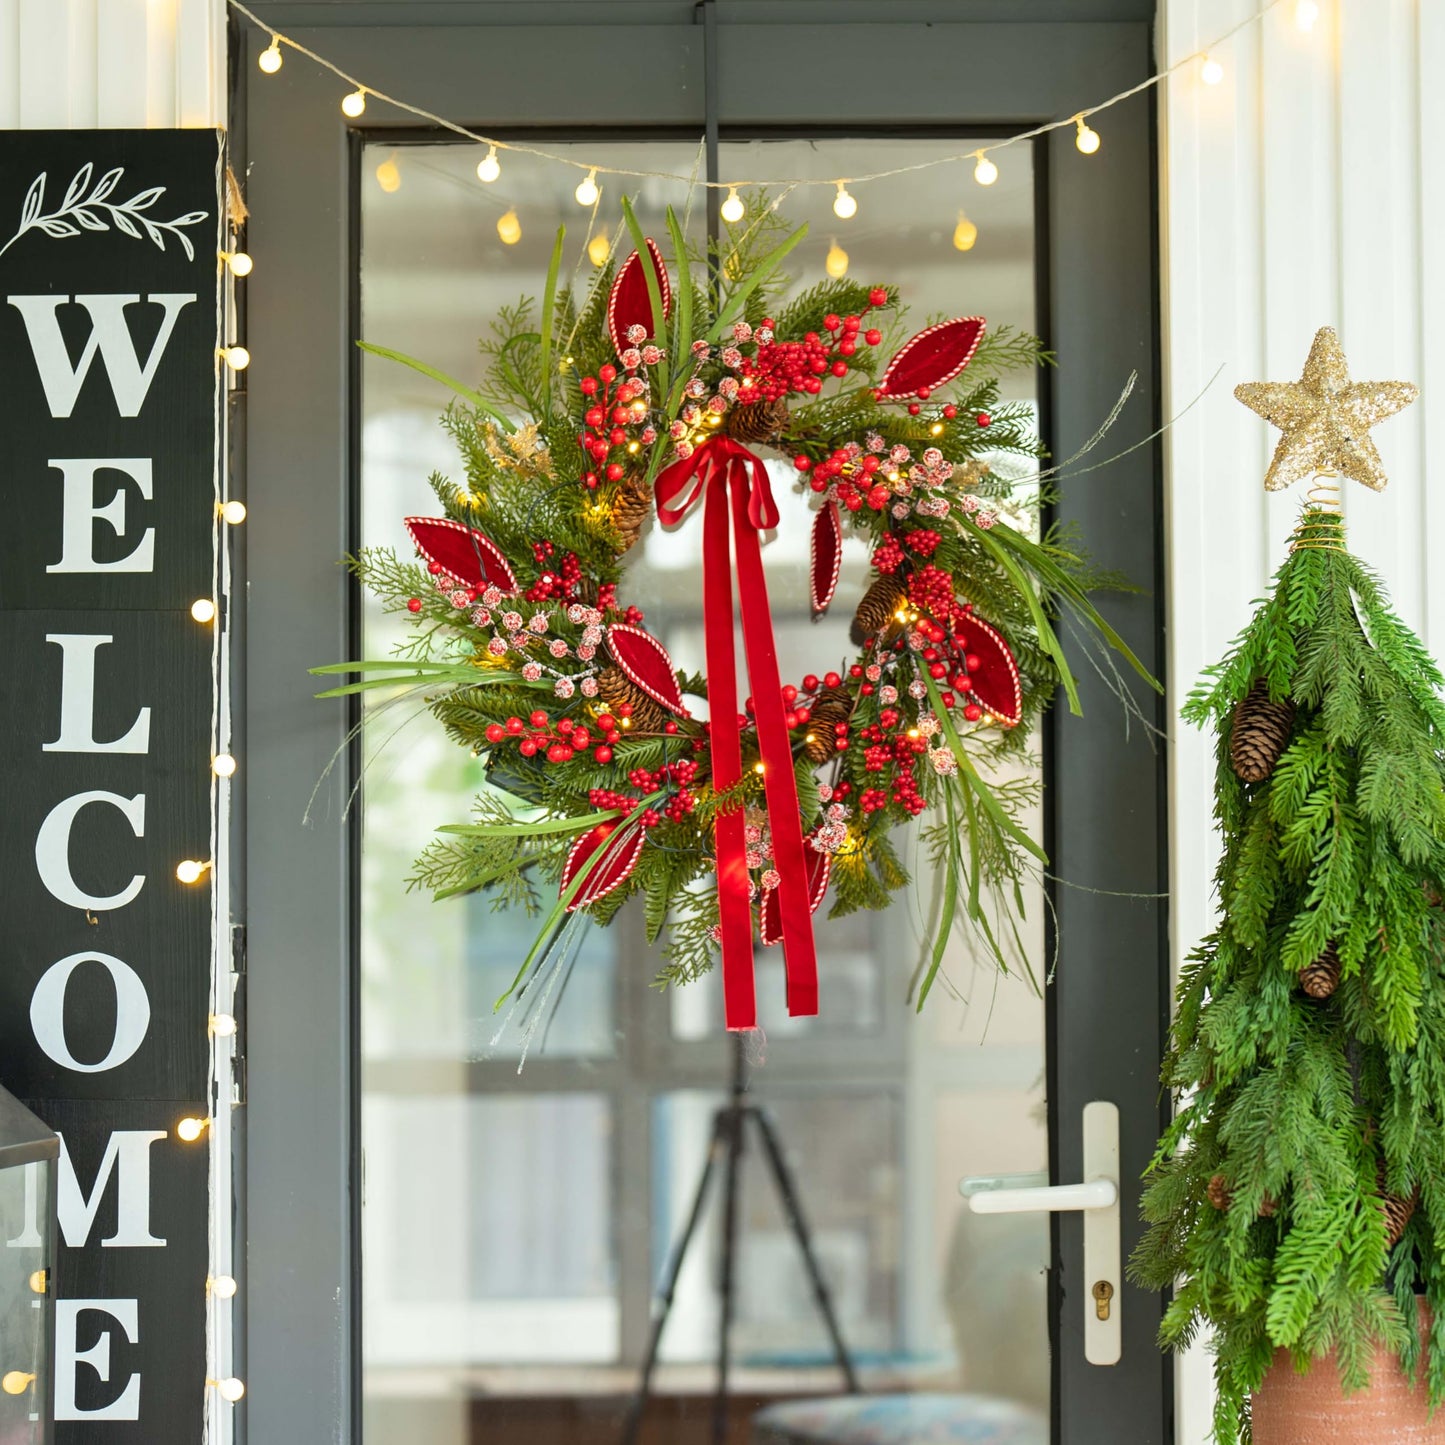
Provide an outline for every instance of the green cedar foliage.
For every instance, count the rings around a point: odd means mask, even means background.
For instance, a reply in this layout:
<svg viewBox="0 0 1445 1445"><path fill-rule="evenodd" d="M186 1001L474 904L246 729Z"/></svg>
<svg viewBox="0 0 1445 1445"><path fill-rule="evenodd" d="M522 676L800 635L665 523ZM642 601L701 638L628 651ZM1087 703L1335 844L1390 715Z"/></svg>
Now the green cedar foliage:
<svg viewBox="0 0 1445 1445"><path fill-rule="evenodd" d="M1376 1344L1399 1351L1409 1369L1423 1368L1433 1405L1445 1396L1445 998L1445 718L1438 667L1391 608L1380 582L1344 548L1343 523L1331 513L1307 510L1271 592L1229 654L1190 698L1183 715L1218 732L1217 815L1225 843L1216 881L1223 915L1183 972L1163 1081L1182 1101L1152 1164L1143 1206L1149 1229L1131 1264L1137 1280L1175 1293L1161 1329L1163 1343L1181 1348L1207 1325L1215 1334L1218 1397L1213 1435L1220 1445L1249 1440L1249 1401L1279 1347L1288 1348L1301 1369L1334 1349L1348 1390L1363 1387ZM1247 785L1230 768L1233 710L1258 679L1297 708L1292 733L1270 777ZM1333 943L1341 961L1341 979L1331 998L1315 1002L1298 987L1299 971ZM1408 1200L1418 1193L1418 1205L1398 1244L1389 1249L1382 1197ZM1416 1328L1416 1293L1427 1299L1437 1322L1423 1361ZM1226 1209L1211 1204L1208 1186L1217 1175L1229 1193Z"/></svg>

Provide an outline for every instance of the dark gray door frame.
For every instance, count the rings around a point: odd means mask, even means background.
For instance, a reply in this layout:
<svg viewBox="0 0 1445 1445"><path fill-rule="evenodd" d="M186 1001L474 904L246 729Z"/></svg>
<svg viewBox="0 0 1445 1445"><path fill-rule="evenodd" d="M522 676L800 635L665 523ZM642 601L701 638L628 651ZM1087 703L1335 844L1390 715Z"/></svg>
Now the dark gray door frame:
<svg viewBox="0 0 1445 1445"><path fill-rule="evenodd" d="M302 822L307 799L346 739L338 710L313 703L309 665L350 655L353 601L336 560L353 544L351 131L339 115L340 82L296 55L273 77L254 65L265 37L245 30L236 48L237 147L248 163L249 249L257 265L245 299L248 347L246 644L248 1017L246 1423L251 1441L357 1442L359 1268L352 843L342 816L349 779L336 769ZM1128 737L1116 702L1081 659L1087 716L1050 723L1048 822L1055 873L1075 884L1054 889L1060 956L1051 1002L1050 1108L1056 1180L1079 1177L1081 1107L1095 1097L1120 1103L1125 1181L1146 1163L1160 1122L1154 1078L1168 998L1164 903L1109 895L1163 893L1166 877L1163 761L1137 726ZM1149 27L1138 19L1007 24L969 18L1022 9L978 4L899 4L884 24L850 23L863 8L785 5L725 7L718 32L724 127L800 127L842 119L866 129L1029 125L1076 110L1140 81L1152 68ZM566 11L568 6L407 5L435 26L341 25L295 30L297 5L267 5L267 17L368 83L479 127L702 127L702 36L685 5L607 5L609 25L586 24L587 6L555 28L487 23L498 16ZM1041 147L1047 337L1066 365L1048 384L1045 424L1057 455L1069 455L1095 430L1131 370L1141 378L1129 439L1152 430L1158 384L1151 99L1141 95L1101 118L1102 151L1085 162L1064 130ZM1154 1352L1158 1299L1124 1290L1125 1366L1099 1370L1082 1360L1081 1228L1068 1216L1057 1228L1056 1435L1059 1445L1162 1445L1171 1438L1169 1366ZM1120 569L1147 590L1110 600L1109 615L1156 674L1163 676L1158 455L1148 447L1068 488L1060 517L1083 525L1099 563ZM819 74L869 74L895 81L850 99L873 110L820 118L813 87L798 84L800 56ZM940 195L965 194L972 182L965 169L937 173ZM1093 14L1137 16L1141 0L1090 0ZM1125 1187L1125 1250L1136 1238L1137 1192ZM398 116L374 102L362 125L394 126ZM345 6L390 22L397 6ZM305 17L332 19L343 6L311 4Z"/></svg>

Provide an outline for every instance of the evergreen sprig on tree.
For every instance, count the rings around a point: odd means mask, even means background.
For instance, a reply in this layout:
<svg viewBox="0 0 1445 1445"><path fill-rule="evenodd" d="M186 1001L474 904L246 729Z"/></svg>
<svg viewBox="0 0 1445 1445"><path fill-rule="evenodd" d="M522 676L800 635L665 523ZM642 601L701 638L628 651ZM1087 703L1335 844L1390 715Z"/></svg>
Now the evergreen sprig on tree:
<svg viewBox="0 0 1445 1445"><path fill-rule="evenodd" d="M1346 549L1344 524L1326 489L1315 489L1270 594L1223 662L1209 672L1184 709L1186 720L1217 730L1217 815L1225 846L1216 876L1221 918L1182 973L1163 1081L1182 1101L1154 1159L1143 1208L1150 1227L1132 1263L1136 1279L1175 1293L1162 1325L1163 1343L1179 1348L1212 1327L1218 1392L1213 1429L1219 1445L1250 1440L1250 1400L1281 1347L1306 1369L1333 1351L1346 1391L1365 1386L1376 1348L1394 1351L1427 1381L1432 1403L1445 1399L1445 836L1445 680L1419 640L1392 610L1381 582ZM1349 384L1333 332L1321 332L1299 385L1240 388L1241 397L1286 431L1269 480L1335 470L1380 487L1384 481L1367 429L1414 396L1403 383ZM1420 1299L1434 1314L1422 1342Z"/></svg>

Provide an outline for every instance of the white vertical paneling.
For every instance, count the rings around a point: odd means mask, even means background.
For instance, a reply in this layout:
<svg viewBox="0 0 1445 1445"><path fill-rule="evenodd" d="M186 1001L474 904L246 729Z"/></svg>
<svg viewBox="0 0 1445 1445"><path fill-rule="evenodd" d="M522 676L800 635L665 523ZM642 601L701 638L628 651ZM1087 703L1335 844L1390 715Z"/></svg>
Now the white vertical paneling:
<svg viewBox="0 0 1445 1445"><path fill-rule="evenodd" d="M226 119L225 0L0 0L0 128L221 126Z"/></svg>
<svg viewBox="0 0 1445 1445"><path fill-rule="evenodd" d="M1176 709L1203 667L1221 657L1281 558L1299 507L1299 494L1266 496L1260 483L1278 434L1231 398L1238 380L1295 378L1318 326L1337 325L1356 377L1418 379L1423 399L1375 433L1392 483L1382 496L1345 483L1352 546L1384 573L1401 613L1438 648L1445 644L1445 580L1431 585L1427 563L1431 526L1445 511L1430 505L1423 467L1445 465L1445 336L1429 320L1445 315L1445 278L1432 262L1445 232L1445 195L1422 142L1445 134L1445 5L1438 0L1321 0L1321 17L1310 34L1297 29L1293 0L1283 0L1214 54L1226 69L1223 85L1205 88L1192 64L1161 88L1161 201L1165 414L1176 419L1165 435L1170 697ZM1210 882L1218 850L1212 819L1213 769L1210 740L1177 725L1171 746L1172 945L1176 966L1211 925L1215 904ZM1160 64L1192 53L1259 8L1259 0L1158 0ZM1181 1359L1177 1376L1177 1445L1203 1445L1210 1434L1209 1361L1197 1350ZM1187 416L1178 417L1221 363L1220 379Z"/></svg>

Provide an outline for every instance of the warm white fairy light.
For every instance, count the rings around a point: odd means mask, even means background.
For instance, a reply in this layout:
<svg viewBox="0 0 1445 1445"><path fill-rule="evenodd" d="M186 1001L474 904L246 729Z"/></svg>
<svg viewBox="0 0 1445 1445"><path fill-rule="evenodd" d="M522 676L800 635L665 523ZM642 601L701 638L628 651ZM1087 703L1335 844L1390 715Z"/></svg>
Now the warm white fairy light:
<svg viewBox="0 0 1445 1445"><path fill-rule="evenodd" d="M495 182L501 174L501 166L498 158L496 145L491 145L486 156L477 164L476 173L479 179L485 183Z"/></svg>
<svg viewBox="0 0 1445 1445"><path fill-rule="evenodd" d="M857 199L847 190L845 181L840 180L836 182L837 190L833 203L833 213L841 219L850 219L856 214L858 207Z"/></svg>
<svg viewBox="0 0 1445 1445"><path fill-rule="evenodd" d="M363 87L358 88L344 96L340 104L342 112L348 118L358 118L364 113L366 106L366 93Z"/></svg>
<svg viewBox="0 0 1445 1445"><path fill-rule="evenodd" d="M36 1379L36 1374L19 1370L11 1370L0 1377L0 1387L5 1393L13 1396L25 1393Z"/></svg>
<svg viewBox="0 0 1445 1445"><path fill-rule="evenodd" d="M592 237L587 246L587 254L590 261L595 267L600 268L606 264L611 254L611 244L608 236L602 233L598 233Z"/></svg>
<svg viewBox="0 0 1445 1445"><path fill-rule="evenodd" d="M231 755L224 752L215 756L212 763L212 771L219 778L230 778L235 774L237 767L236 759Z"/></svg>
<svg viewBox="0 0 1445 1445"><path fill-rule="evenodd" d="M720 209L721 219L730 224L734 224L742 219L745 213L745 206L737 191L736 187L731 187Z"/></svg>
<svg viewBox="0 0 1445 1445"><path fill-rule="evenodd" d="M1081 115L1075 118L1077 130L1075 143L1078 150L1085 155L1092 155L1098 151L1101 143L1099 135L1087 123L1084 117Z"/></svg>
<svg viewBox="0 0 1445 1445"><path fill-rule="evenodd" d="M515 209L510 209L497 221L497 228L498 236L504 244L515 245L520 241L522 233L521 224Z"/></svg>
<svg viewBox="0 0 1445 1445"><path fill-rule="evenodd" d="M591 207L597 202L600 192L596 182L596 168L591 168L584 179L579 183L574 192L575 198L579 204L585 207Z"/></svg>
<svg viewBox="0 0 1445 1445"><path fill-rule="evenodd" d="M237 1281L231 1275L222 1275L212 1278L209 1282L209 1286L212 1293L219 1298L228 1299L233 1298L238 1291Z"/></svg>
<svg viewBox="0 0 1445 1445"><path fill-rule="evenodd" d="M982 151L977 151L976 156L976 164L974 172L974 179L979 185L990 186L997 181L999 172L995 163Z"/></svg>
<svg viewBox="0 0 1445 1445"><path fill-rule="evenodd" d="M210 869L211 865L208 861L203 861L192 859L186 859L178 863L175 870L176 877L181 882L189 885L197 883Z"/></svg>
<svg viewBox="0 0 1445 1445"><path fill-rule="evenodd" d="M839 279L846 276L849 264L849 257L846 251L838 244L836 240L832 240L825 258L825 271L828 276L835 279Z"/></svg>
<svg viewBox="0 0 1445 1445"><path fill-rule="evenodd" d="M200 598L193 601L189 610L193 619L200 623L208 623L213 621L216 615L216 609L214 601L209 598Z"/></svg>
<svg viewBox="0 0 1445 1445"><path fill-rule="evenodd" d="M961 252L967 252L973 248L978 238L978 226L960 211L953 236L953 246Z"/></svg>
<svg viewBox="0 0 1445 1445"><path fill-rule="evenodd" d="M1205 84L1213 86L1220 84L1224 77L1224 70L1222 65L1212 57L1205 55L1202 59L1200 71L1201 78Z"/></svg>
<svg viewBox="0 0 1445 1445"><path fill-rule="evenodd" d="M238 277L244 277L249 275L253 268L252 258L246 253L242 251L227 252L223 251L220 256L232 274Z"/></svg>
<svg viewBox="0 0 1445 1445"><path fill-rule="evenodd" d="M245 1396L245 1386L240 1379L233 1376L214 1380L208 1380L207 1383L214 1386L221 1397L225 1400L234 1404Z"/></svg>
<svg viewBox="0 0 1445 1445"><path fill-rule="evenodd" d="M221 504L220 513L223 520L229 525L235 526L245 521L247 514L247 509L244 503L239 500L231 499Z"/></svg>
<svg viewBox="0 0 1445 1445"><path fill-rule="evenodd" d="M393 155L378 165L375 172L375 177L381 190L388 194L396 192L402 184L402 179L400 170Z"/></svg>
<svg viewBox="0 0 1445 1445"><path fill-rule="evenodd" d="M237 1021L233 1015L223 1013L211 1015L209 1022L209 1031L213 1037L233 1037L237 1032Z"/></svg>
<svg viewBox="0 0 1445 1445"><path fill-rule="evenodd" d="M184 1142L191 1143L197 1142L203 1135L209 1126L210 1120L193 1116L188 1116L179 1120L176 1126L176 1136Z"/></svg>
<svg viewBox="0 0 1445 1445"><path fill-rule="evenodd" d="M264 73L273 74L280 70L283 63L283 59L278 36L273 36L271 44L258 55L258 66Z"/></svg>
<svg viewBox="0 0 1445 1445"><path fill-rule="evenodd" d="M251 355L246 347L238 345L220 348L219 354L229 367L235 371L240 371L248 367L251 361Z"/></svg>

